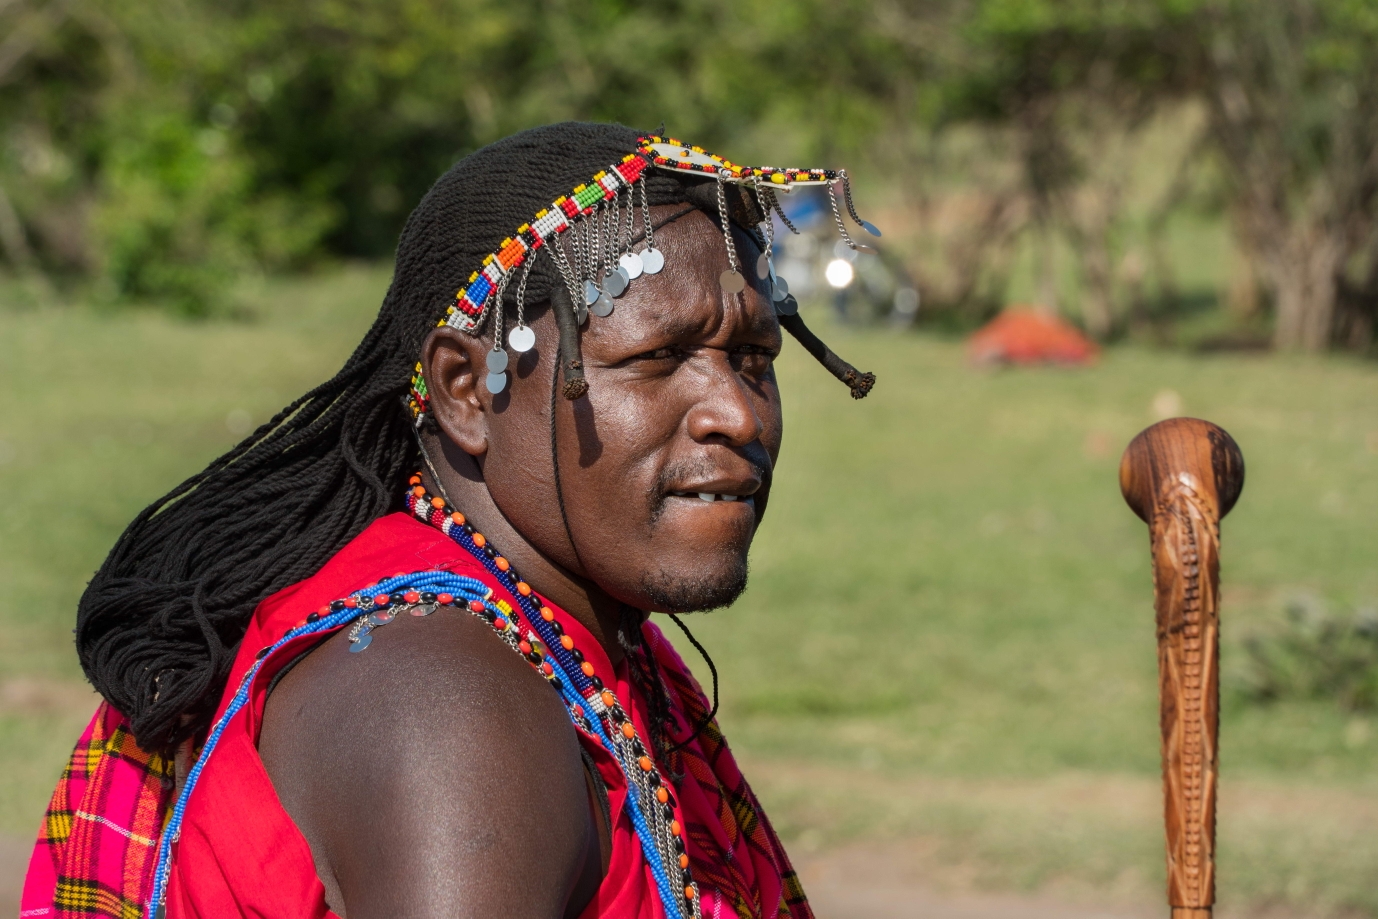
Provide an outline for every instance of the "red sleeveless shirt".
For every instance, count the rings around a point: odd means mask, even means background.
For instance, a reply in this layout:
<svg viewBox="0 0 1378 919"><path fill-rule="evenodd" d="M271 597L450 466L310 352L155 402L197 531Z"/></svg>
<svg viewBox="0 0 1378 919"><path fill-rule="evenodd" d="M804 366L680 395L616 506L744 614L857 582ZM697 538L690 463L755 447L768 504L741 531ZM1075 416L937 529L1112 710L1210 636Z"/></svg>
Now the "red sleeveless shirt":
<svg viewBox="0 0 1378 919"><path fill-rule="evenodd" d="M268 688L276 672L321 637L317 634L283 646L272 654L252 682L249 704L231 719L190 796L172 862L167 901L169 919L221 919L232 916L314 919L331 917L307 842L282 806L256 750ZM749 916L770 919L811 916L785 854L714 726L684 751L677 801L705 917ZM482 581L511 603L516 603L467 552L438 530L399 512L376 521L313 576L270 597L257 609L237 656L217 718L222 714L259 653L312 611L393 574L440 568ZM665 914L631 820L624 810L627 782L615 760L592 735L578 734L607 787L611 821L611 854L607 875L582 916L615 919L661 919ZM706 709L701 690L658 629L647 624L645 636L666 676L680 741ZM646 704L628 678L625 661L614 668L596 640L572 617L556 609L556 617L600 673L615 673L614 690L633 719L639 734L646 736Z"/></svg>
<svg viewBox="0 0 1378 919"><path fill-rule="evenodd" d="M307 842L281 804L256 749L272 677L321 637L319 633L290 641L269 655L250 686L249 702L229 720L187 801L180 835L174 843L166 904L168 919L259 917L275 919L327 919L331 917ZM139 916L152 893L153 855L167 826L172 768L166 758L137 749L121 714L103 703L77 746L44 818L26 880L20 911L27 917ZM785 852L713 722L675 755L677 809L704 919L813 919ZM313 611L394 574L441 569L481 581L510 603L516 602L475 559L438 530L400 512L377 520L311 577L266 599L256 610L236 658L217 716L221 717L260 653ZM582 918L661 919L665 914L625 805L628 785L615 760L592 735L583 734L570 723L608 788L612 844L608 872ZM643 636L664 677L673 719L672 741L682 742L707 713L707 700L680 658L655 626L646 624ZM629 681L625 662L614 668L596 640L571 617L555 608L555 615L599 673L615 675L608 683L644 737L647 705Z"/></svg>

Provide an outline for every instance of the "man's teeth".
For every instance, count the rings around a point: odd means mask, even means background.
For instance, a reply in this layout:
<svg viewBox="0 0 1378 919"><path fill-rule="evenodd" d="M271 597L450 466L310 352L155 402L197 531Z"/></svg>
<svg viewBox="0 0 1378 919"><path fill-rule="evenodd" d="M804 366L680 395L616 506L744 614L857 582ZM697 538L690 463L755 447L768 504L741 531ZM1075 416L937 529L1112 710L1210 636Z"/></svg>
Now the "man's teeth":
<svg viewBox="0 0 1378 919"><path fill-rule="evenodd" d="M674 492L674 496L685 497L696 497L705 502L722 501L726 501L730 502L740 500L739 496L728 494L720 494L700 492L701 493L678 492Z"/></svg>

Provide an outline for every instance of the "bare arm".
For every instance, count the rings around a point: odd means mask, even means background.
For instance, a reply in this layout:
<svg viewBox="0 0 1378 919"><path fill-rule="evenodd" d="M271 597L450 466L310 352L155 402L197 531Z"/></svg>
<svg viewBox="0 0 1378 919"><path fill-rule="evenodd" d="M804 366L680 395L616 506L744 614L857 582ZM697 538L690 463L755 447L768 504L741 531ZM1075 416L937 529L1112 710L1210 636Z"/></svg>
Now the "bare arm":
<svg viewBox="0 0 1378 919"><path fill-rule="evenodd" d="M553 690L483 624L461 611L445 610L424 619L403 615L376 632L368 650L351 655L344 631L335 635L283 678L267 704L259 750L283 804L309 843L331 907L347 919L490 917L553 919L578 913L596 890L603 871L577 738L563 706Z"/></svg>

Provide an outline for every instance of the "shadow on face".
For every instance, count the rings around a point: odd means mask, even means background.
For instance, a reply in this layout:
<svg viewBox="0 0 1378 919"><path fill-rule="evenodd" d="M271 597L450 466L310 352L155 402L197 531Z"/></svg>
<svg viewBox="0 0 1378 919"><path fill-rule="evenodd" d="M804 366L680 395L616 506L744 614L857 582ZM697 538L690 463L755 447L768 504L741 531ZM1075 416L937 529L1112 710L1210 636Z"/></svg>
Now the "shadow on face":
<svg viewBox="0 0 1378 919"><path fill-rule="evenodd" d="M734 234L741 270L750 283L741 294L724 293L718 279L729 263L721 229L713 217L694 210L657 231L656 242L667 258L664 271L634 280L609 317L590 317L580 335L589 394L571 402L556 394L558 330L548 308L528 312L539 345L516 361L508 389L494 397L482 384L484 355L492 341L444 329L433 332L424 354L436 418L451 443L476 460L484 485L507 521L537 550L617 599L640 608L676 612L713 608L731 603L745 587L748 549L764 510L782 434L780 400L772 363L781 346L781 333L763 283L755 277L756 243L739 231ZM678 208L655 208L661 220Z"/></svg>

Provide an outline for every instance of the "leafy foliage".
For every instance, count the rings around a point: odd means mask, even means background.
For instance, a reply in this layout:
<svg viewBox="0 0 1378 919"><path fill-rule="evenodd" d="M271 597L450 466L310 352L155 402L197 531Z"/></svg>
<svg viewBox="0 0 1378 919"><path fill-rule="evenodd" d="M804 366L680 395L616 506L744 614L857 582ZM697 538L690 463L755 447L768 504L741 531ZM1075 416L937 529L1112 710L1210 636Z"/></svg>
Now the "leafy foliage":
<svg viewBox="0 0 1378 919"><path fill-rule="evenodd" d="M388 255L406 214L440 172L478 146L533 124L580 117L667 129L747 159L865 165L899 222L913 225L897 237L924 295L925 317L945 311L975 322L1003 304L1015 251L1033 242L1040 301L1060 308L1055 252L1065 248L1076 265L1080 319L1095 336L1114 337L1143 319L1147 286L1176 303L1175 280L1162 241L1171 217L1196 200L1228 220L1253 281L1245 315L1275 309L1280 347L1367 346L1378 320L1378 161L1370 155L1378 136L1378 15L1363 0L1069 0L665 0L540 0L519 4L487 0L304 0L288 4L251 0L0 0L0 256L13 269L97 281L110 298L160 299L182 313L223 309L228 280L246 272L300 267L323 255L372 257ZM1145 126L1171 107L1192 110L1183 144L1156 168L1176 177L1135 217L1129 176L1142 165Z"/></svg>
<svg viewBox="0 0 1378 919"><path fill-rule="evenodd" d="M1252 635L1242 644L1248 656L1248 667L1241 686L1248 699L1259 702L1320 699L1336 700L1344 709L1359 712L1378 712L1378 610L1363 610L1350 617L1330 616L1314 599L1300 598L1288 603L1286 623L1270 632Z"/></svg>

